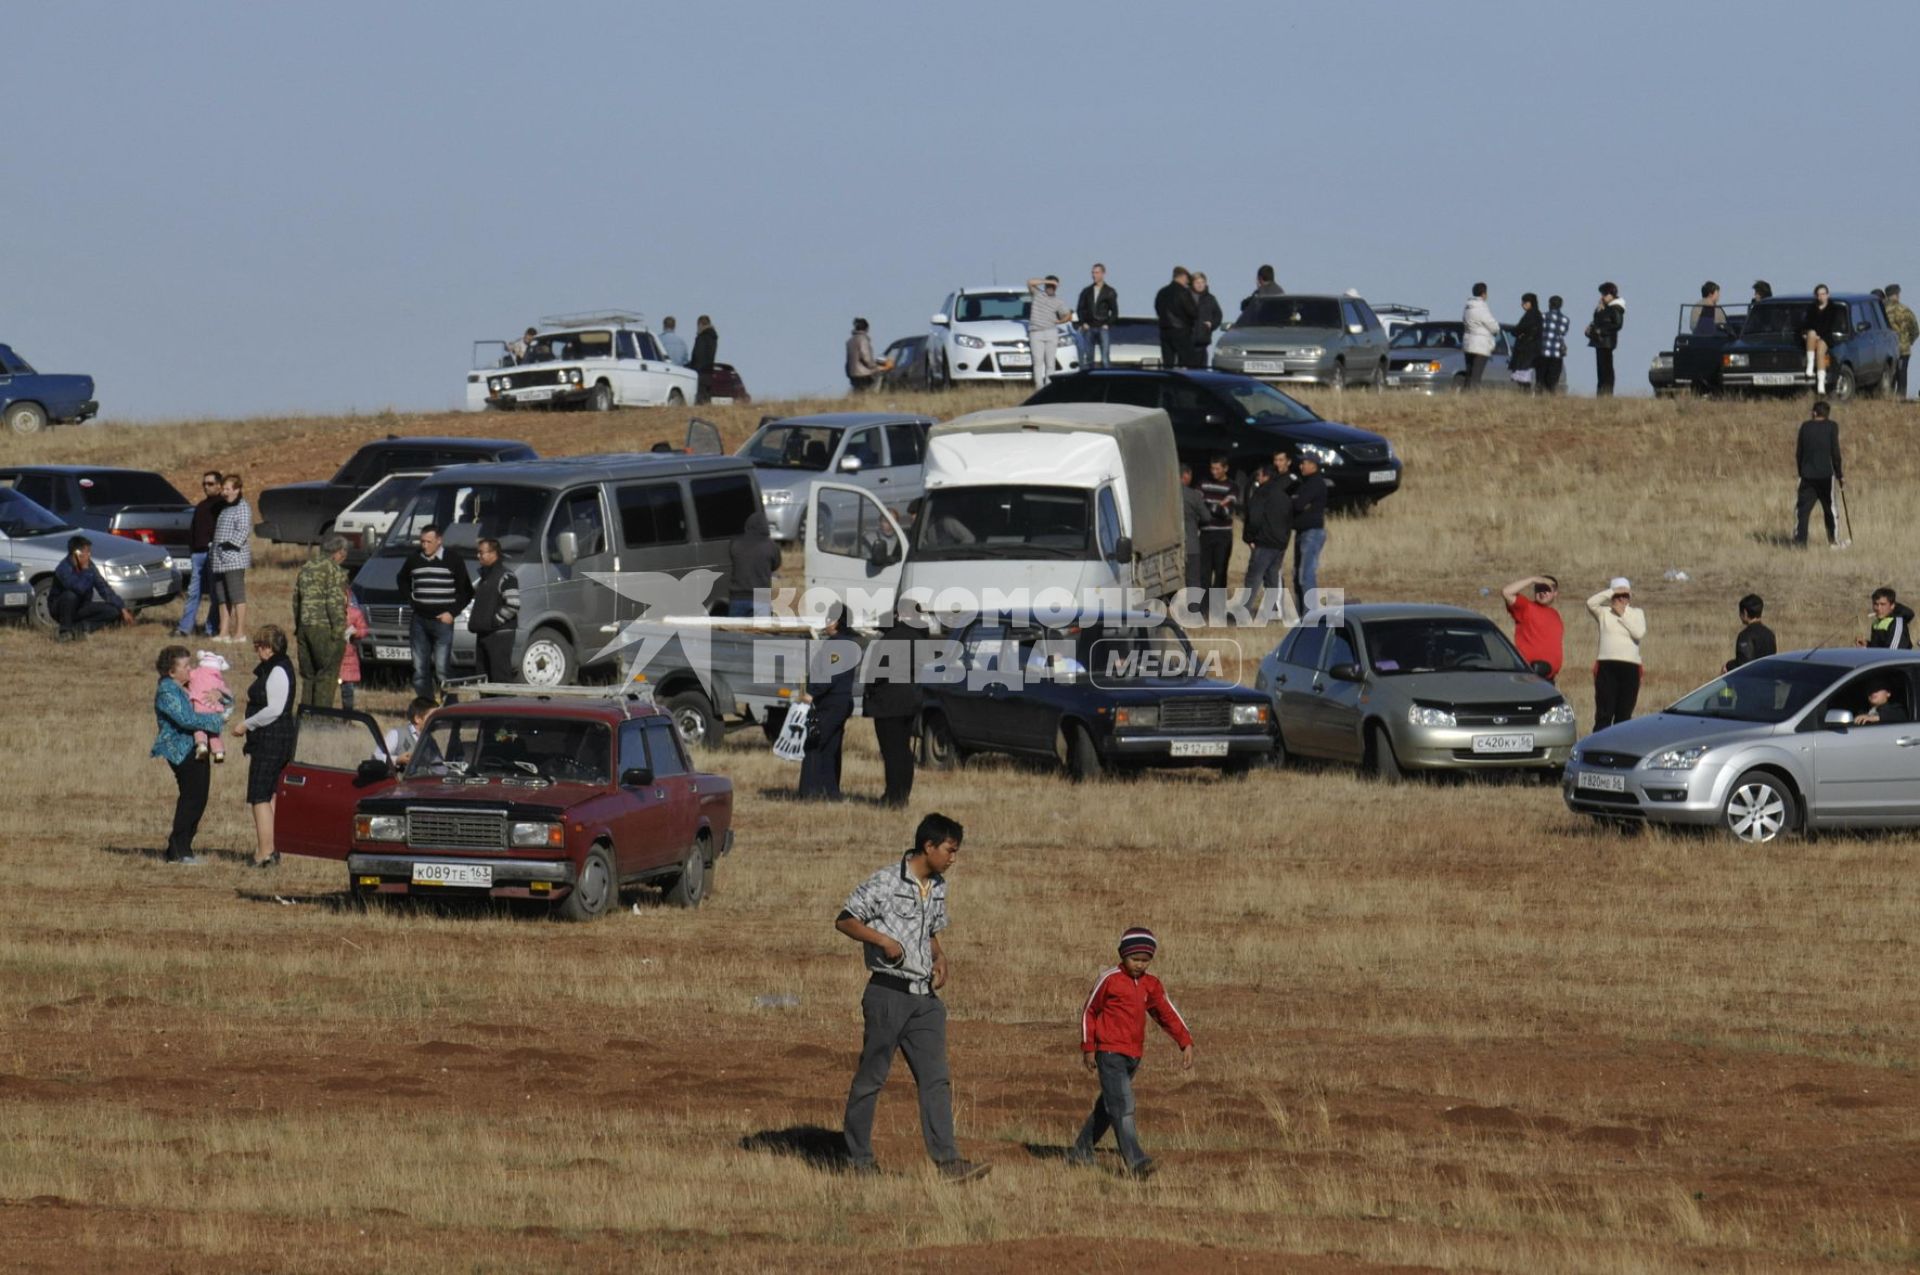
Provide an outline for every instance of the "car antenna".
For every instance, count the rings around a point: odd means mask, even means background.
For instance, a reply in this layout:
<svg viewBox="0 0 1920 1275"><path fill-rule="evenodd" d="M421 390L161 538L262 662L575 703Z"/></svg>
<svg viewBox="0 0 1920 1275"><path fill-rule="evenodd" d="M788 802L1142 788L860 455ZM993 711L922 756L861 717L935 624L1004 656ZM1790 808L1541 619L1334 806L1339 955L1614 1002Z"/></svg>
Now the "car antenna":
<svg viewBox="0 0 1920 1275"><path fill-rule="evenodd" d="M1830 644L1824 641L1810 648L1802 655L1800 662L1806 662L1821 649L1825 649ZM1843 635L1846 630L1844 629L1835 632L1833 637L1837 638Z"/></svg>

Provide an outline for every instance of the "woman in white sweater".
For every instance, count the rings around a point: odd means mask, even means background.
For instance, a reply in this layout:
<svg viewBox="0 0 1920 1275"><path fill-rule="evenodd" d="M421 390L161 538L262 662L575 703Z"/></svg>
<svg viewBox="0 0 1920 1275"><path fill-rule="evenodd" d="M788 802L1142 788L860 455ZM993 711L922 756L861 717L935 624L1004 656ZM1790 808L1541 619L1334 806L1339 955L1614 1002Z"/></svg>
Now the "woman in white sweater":
<svg viewBox="0 0 1920 1275"><path fill-rule="evenodd" d="M1586 606L1597 622L1600 637L1594 675L1595 731L1632 718L1642 675L1641 647L1646 634L1645 613L1631 604L1631 585L1626 577L1615 577L1606 588L1587 599Z"/></svg>

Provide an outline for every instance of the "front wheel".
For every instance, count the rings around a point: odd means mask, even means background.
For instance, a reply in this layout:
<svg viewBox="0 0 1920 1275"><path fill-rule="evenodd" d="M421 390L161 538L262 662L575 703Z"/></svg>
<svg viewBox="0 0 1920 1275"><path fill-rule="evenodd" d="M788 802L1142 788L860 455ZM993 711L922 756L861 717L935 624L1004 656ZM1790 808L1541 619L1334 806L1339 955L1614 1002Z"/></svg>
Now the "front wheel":
<svg viewBox="0 0 1920 1275"><path fill-rule="evenodd" d="M589 410L598 413L610 412L615 405L613 393L609 385L604 382L599 382L593 388L588 398L587 405Z"/></svg>
<svg viewBox="0 0 1920 1275"><path fill-rule="evenodd" d="M1383 392L1386 387L1386 364L1384 360L1376 365L1370 380L1369 388L1376 392Z"/></svg>
<svg viewBox="0 0 1920 1275"><path fill-rule="evenodd" d="M1836 401L1844 402L1852 399L1856 393L1857 385L1854 369L1849 365L1842 365L1832 382L1831 387L1832 398Z"/></svg>
<svg viewBox="0 0 1920 1275"><path fill-rule="evenodd" d="M618 899L618 883L607 847L596 845L586 855L573 888L559 906L558 912L562 919L575 922L593 920L607 913Z"/></svg>
<svg viewBox="0 0 1920 1275"><path fill-rule="evenodd" d="M536 630L523 652L521 663L521 680L531 687L555 687L572 684L576 674L575 657L571 642L558 630L549 627Z"/></svg>
<svg viewBox="0 0 1920 1275"><path fill-rule="evenodd" d="M723 738L722 726L706 696L698 691L685 691L667 698L664 706L689 748L706 748L717 747Z"/></svg>
<svg viewBox="0 0 1920 1275"><path fill-rule="evenodd" d="M1370 731L1372 770L1375 777L1382 782L1392 784L1401 782L1406 774L1397 759L1388 730L1383 726L1375 725Z"/></svg>
<svg viewBox="0 0 1920 1275"><path fill-rule="evenodd" d="M1104 771L1103 763L1091 736L1085 727L1075 724L1070 724L1064 728L1065 768L1070 779L1077 783L1098 778Z"/></svg>
<svg viewBox="0 0 1920 1275"><path fill-rule="evenodd" d="M31 403L17 403L6 410L6 420L8 428L14 433L20 435L31 435L40 432L48 422L47 414L39 405Z"/></svg>
<svg viewBox="0 0 1920 1275"><path fill-rule="evenodd" d="M922 762L934 770L951 770L964 764L966 754L958 744L949 722L942 713L934 712L924 715L922 726Z"/></svg>
<svg viewBox="0 0 1920 1275"><path fill-rule="evenodd" d="M1772 773L1757 770L1744 773L1734 783L1723 806L1723 825L1736 839L1749 844L1765 844L1773 841L1796 826L1797 807L1793 794L1785 782Z"/></svg>
<svg viewBox="0 0 1920 1275"><path fill-rule="evenodd" d="M53 576L46 576L33 585L34 593L29 618L32 628L43 633L53 632L58 626L51 612L50 595L53 583Z"/></svg>
<svg viewBox="0 0 1920 1275"><path fill-rule="evenodd" d="M709 893L710 879L713 870L706 856L707 841L697 838L682 866L680 874L665 888L665 901L671 905L684 908L697 908Z"/></svg>
<svg viewBox="0 0 1920 1275"><path fill-rule="evenodd" d="M1336 391L1344 391L1347 387L1347 374L1344 362L1335 362L1330 383L1332 389Z"/></svg>

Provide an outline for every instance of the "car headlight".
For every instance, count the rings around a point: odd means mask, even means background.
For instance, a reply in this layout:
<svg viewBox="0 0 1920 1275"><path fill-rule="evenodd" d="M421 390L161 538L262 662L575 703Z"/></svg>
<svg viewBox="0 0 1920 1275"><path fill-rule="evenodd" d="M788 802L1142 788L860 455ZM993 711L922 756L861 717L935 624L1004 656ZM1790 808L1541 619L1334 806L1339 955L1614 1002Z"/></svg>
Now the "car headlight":
<svg viewBox="0 0 1920 1275"><path fill-rule="evenodd" d="M979 338L965 334L954 334L954 340L956 344L964 348L979 349L985 348L986 342Z"/></svg>
<svg viewBox="0 0 1920 1275"><path fill-rule="evenodd" d="M564 825L558 822L542 821L515 821L510 826L510 846L517 848L560 848L564 846Z"/></svg>
<svg viewBox="0 0 1920 1275"><path fill-rule="evenodd" d="M1259 704L1235 704L1231 710L1231 721L1233 726L1249 726L1262 724L1267 720L1268 706Z"/></svg>
<svg viewBox="0 0 1920 1275"><path fill-rule="evenodd" d="M794 495L792 491L787 489L771 489L762 491L763 505L786 505L793 501Z"/></svg>
<svg viewBox="0 0 1920 1275"><path fill-rule="evenodd" d="M132 569L115 564L101 563L99 567L101 573L104 578L115 581L124 581L137 574L143 574L136 569Z"/></svg>
<svg viewBox="0 0 1920 1275"><path fill-rule="evenodd" d="M1386 455L1387 459L1392 460L1397 459L1397 452L1390 440L1385 443L1386 449Z"/></svg>
<svg viewBox="0 0 1920 1275"><path fill-rule="evenodd" d="M1408 720L1410 725L1421 727L1453 727L1458 724L1453 711L1440 708L1415 705L1408 708Z"/></svg>
<svg viewBox="0 0 1920 1275"><path fill-rule="evenodd" d="M1710 749L1706 744L1666 750L1650 757L1645 764L1647 769L1664 770L1691 770Z"/></svg>
<svg viewBox="0 0 1920 1275"><path fill-rule="evenodd" d="M1298 448L1300 453L1311 456L1317 460L1323 468L1330 467L1339 463L1341 457L1335 448L1309 443L1301 443Z"/></svg>
<svg viewBox="0 0 1920 1275"><path fill-rule="evenodd" d="M403 815L355 815L355 836L357 840L381 842L401 842L407 839L407 818Z"/></svg>
<svg viewBox="0 0 1920 1275"><path fill-rule="evenodd" d="M1573 724L1576 720L1574 711L1570 704L1563 701L1546 711L1540 718L1540 725L1558 725Z"/></svg>
<svg viewBox="0 0 1920 1275"><path fill-rule="evenodd" d="M1115 725L1143 728L1152 728L1158 725L1158 705L1146 706L1121 707L1115 710Z"/></svg>
<svg viewBox="0 0 1920 1275"><path fill-rule="evenodd" d="M1742 368L1749 366L1749 357L1745 354L1735 353L1723 354L1723 366L1731 368L1737 367Z"/></svg>
<svg viewBox="0 0 1920 1275"><path fill-rule="evenodd" d="M567 374L569 380L572 384L579 385L583 383L584 375L582 369L570 369Z"/></svg>
<svg viewBox="0 0 1920 1275"><path fill-rule="evenodd" d="M1654 356L1653 363L1653 368L1669 368L1673 366L1674 359L1672 353L1659 353Z"/></svg>
<svg viewBox="0 0 1920 1275"><path fill-rule="evenodd" d="M1442 371L1442 364L1436 360L1410 363L1404 366L1404 371L1419 374L1437 375Z"/></svg>
<svg viewBox="0 0 1920 1275"><path fill-rule="evenodd" d="M491 392L498 393L506 389L507 384L504 378L490 378L487 383L488 387Z"/></svg>
<svg viewBox="0 0 1920 1275"><path fill-rule="evenodd" d="M23 570L17 566L0 568L0 584L16 584L23 581Z"/></svg>
<svg viewBox="0 0 1920 1275"><path fill-rule="evenodd" d="M164 570L173 571L184 565L170 555L163 560L162 566Z"/></svg>
<svg viewBox="0 0 1920 1275"><path fill-rule="evenodd" d="M1325 352L1324 347L1305 347L1293 351L1291 356L1296 358L1314 360L1324 356Z"/></svg>

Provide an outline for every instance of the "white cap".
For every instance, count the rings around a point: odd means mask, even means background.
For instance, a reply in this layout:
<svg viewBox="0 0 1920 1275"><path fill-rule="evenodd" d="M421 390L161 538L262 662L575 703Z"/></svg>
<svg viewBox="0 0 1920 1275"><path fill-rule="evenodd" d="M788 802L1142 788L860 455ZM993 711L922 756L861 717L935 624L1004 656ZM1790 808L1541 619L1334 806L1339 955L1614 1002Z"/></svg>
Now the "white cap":
<svg viewBox="0 0 1920 1275"><path fill-rule="evenodd" d="M1625 577L1616 577L1611 580L1609 588L1614 594L1625 593L1631 593L1631 585L1629 579Z"/></svg>

